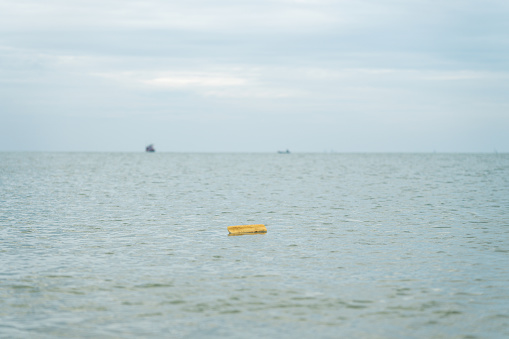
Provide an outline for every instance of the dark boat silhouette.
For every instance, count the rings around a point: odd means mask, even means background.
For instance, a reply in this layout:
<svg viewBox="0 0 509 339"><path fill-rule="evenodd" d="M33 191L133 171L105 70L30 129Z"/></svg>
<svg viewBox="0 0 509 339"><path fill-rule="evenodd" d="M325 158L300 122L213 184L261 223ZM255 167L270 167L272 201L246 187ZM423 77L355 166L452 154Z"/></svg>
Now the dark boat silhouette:
<svg viewBox="0 0 509 339"><path fill-rule="evenodd" d="M279 154L290 154L290 151L288 149L285 151L278 151Z"/></svg>
<svg viewBox="0 0 509 339"><path fill-rule="evenodd" d="M155 152L155 147L154 149L153 144L151 144L146 147L146 152Z"/></svg>

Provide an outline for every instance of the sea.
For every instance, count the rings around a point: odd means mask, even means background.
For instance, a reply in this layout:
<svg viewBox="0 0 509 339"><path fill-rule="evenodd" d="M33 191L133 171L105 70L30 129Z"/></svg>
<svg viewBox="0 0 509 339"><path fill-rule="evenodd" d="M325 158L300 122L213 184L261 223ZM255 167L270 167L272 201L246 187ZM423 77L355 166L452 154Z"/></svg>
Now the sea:
<svg viewBox="0 0 509 339"><path fill-rule="evenodd" d="M509 154L406 154L320 153L314 154L222 153L16 153L0 152L0 338L425 338L509 338ZM229 225L266 224L268 233L230 236L227 229Z"/></svg>

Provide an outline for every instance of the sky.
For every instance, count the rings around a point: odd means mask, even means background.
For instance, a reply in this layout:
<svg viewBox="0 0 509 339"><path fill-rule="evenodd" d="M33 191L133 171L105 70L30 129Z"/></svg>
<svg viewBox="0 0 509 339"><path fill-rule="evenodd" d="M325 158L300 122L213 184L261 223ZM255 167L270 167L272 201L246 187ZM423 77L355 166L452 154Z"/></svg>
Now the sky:
<svg viewBox="0 0 509 339"><path fill-rule="evenodd" d="M509 1L503 0L199 0L0 0L0 151L82 151L143 152L146 145L153 143L158 152L274 152L287 149L300 152L509 152Z"/></svg>

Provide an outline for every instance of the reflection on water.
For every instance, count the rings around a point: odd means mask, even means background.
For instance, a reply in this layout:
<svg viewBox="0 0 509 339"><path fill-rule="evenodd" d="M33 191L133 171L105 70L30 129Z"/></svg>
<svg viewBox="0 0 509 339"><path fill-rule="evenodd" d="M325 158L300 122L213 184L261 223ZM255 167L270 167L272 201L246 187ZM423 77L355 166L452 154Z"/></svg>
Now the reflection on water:
<svg viewBox="0 0 509 339"><path fill-rule="evenodd" d="M0 337L103 337L107 338L151 336L179 338L339 337L396 338L422 337L451 338L501 338L509 335L508 293L509 211L509 155L379 154L208 154L4 153L0 157ZM270 232L229 237L226 226L265 223Z"/></svg>

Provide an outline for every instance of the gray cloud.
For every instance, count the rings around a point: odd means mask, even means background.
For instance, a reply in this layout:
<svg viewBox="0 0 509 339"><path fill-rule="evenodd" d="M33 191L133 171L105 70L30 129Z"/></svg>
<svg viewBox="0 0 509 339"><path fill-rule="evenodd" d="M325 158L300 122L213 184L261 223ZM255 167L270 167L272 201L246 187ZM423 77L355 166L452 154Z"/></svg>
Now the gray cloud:
<svg viewBox="0 0 509 339"><path fill-rule="evenodd" d="M240 1L44 1L27 1L0 1L0 117L2 121L0 144L2 150L103 150L135 150L146 142L153 142L168 151L271 151L280 147L312 152L332 148L341 151L490 151L494 148L509 151L507 107L509 27L506 19L509 9L505 1L292 1L288 0ZM226 136L239 136L247 130L264 131L264 139L233 141Z"/></svg>

